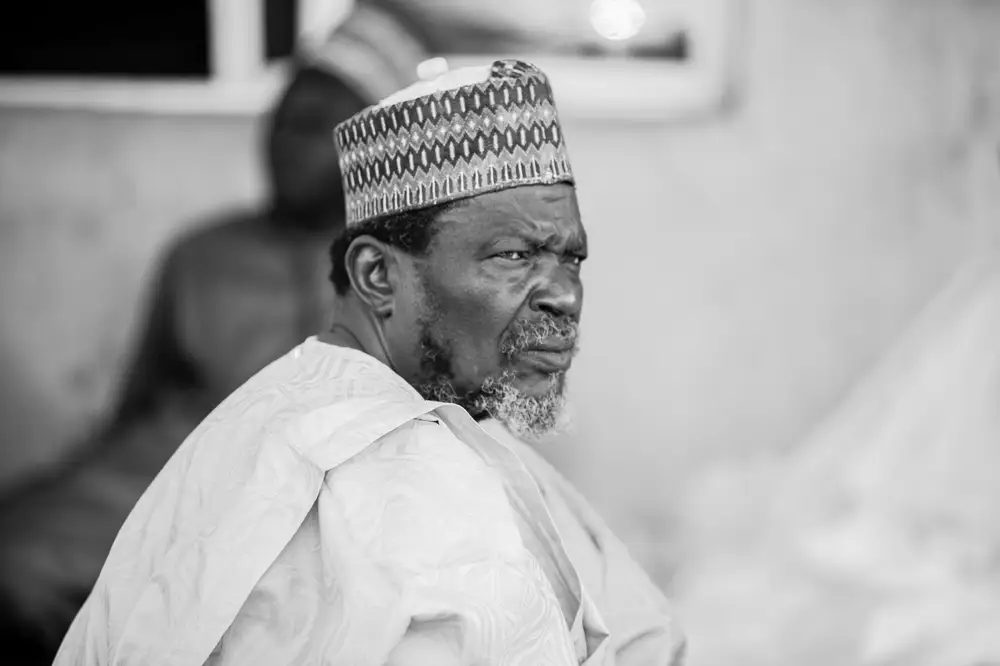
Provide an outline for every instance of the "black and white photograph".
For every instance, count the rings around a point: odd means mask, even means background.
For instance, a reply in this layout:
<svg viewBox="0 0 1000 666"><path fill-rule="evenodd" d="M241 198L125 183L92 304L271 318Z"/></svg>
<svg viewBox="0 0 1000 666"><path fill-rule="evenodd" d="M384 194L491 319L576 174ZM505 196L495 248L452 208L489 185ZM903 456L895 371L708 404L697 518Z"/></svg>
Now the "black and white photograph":
<svg viewBox="0 0 1000 666"><path fill-rule="evenodd" d="M5 5L0 41L0 663L22 666L1000 666L1000 0L197 0L67 3L40 1Z"/></svg>

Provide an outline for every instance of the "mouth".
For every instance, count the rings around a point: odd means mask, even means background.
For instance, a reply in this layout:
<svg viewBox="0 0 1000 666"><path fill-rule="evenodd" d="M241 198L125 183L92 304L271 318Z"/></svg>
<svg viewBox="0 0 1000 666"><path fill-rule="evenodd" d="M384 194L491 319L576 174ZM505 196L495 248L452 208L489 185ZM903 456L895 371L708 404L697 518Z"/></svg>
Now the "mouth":
<svg viewBox="0 0 1000 666"><path fill-rule="evenodd" d="M558 344L560 345L538 345L524 350L518 353L518 359L544 373L553 374L567 371L570 367L576 352L575 345Z"/></svg>

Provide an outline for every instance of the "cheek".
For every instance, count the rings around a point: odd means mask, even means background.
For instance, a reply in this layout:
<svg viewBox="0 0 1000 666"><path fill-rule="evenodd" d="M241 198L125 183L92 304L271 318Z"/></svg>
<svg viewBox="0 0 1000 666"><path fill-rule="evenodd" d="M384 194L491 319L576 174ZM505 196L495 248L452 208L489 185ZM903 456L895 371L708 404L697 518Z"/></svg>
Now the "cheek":
<svg viewBox="0 0 1000 666"><path fill-rule="evenodd" d="M520 280L510 280L508 276L485 273L482 264L475 262L454 262L435 264L427 281L427 288L433 289L440 307L441 319L439 329L453 347L454 361L464 372L474 374L492 373L504 362L500 351L500 339L516 317L523 303Z"/></svg>
<svg viewBox="0 0 1000 666"><path fill-rule="evenodd" d="M450 306L442 303L445 314L442 324L448 327L449 337L455 349L455 363L469 372L475 374L494 372L502 362L500 351L500 340L514 317L515 309L504 308L495 299L486 294L476 293L464 298L455 300Z"/></svg>
<svg viewBox="0 0 1000 666"><path fill-rule="evenodd" d="M426 298L421 291L407 286L405 290L401 292L396 302L392 319L394 326L398 328L401 336L405 338L419 339L422 328L422 322L429 321L433 330L437 317L429 306ZM408 281L404 279L403 283L413 285L413 280Z"/></svg>

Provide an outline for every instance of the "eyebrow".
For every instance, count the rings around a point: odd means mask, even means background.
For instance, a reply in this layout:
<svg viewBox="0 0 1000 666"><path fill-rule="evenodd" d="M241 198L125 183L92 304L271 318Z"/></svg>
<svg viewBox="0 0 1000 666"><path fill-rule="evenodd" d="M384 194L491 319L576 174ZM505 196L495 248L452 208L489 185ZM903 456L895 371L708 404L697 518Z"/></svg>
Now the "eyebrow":
<svg viewBox="0 0 1000 666"><path fill-rule="evenodd" d="M492 244L504 238L514 237L539 247L551 246L559 234L540 234L521 229L508 229L496 230L487 243ZM587 251L587 245L584 234L575 231L565 240L565 251L571 253L582 253Z"/></svg>

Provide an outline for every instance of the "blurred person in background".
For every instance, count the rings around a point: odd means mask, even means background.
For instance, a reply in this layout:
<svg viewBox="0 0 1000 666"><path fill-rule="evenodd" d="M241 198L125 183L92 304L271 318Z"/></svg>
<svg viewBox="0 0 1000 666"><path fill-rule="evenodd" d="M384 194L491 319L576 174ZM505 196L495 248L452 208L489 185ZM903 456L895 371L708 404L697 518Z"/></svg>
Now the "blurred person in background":
<svg viewBox="0 0 1000 666"><path fill-rule="evenodd" d="M267 119L264 151L271 188L268 207L204 224L175 242L162 262L144 330L121 394L121 402L107 425L55 471L13 490L0 505L0 633L6 650L23 654L24 663L51 663L63 635L94 584L118 530L138 498L192 429L229 393L305 337L324 328L333 296L328 282L330 241L344 228L344 200L336 150L331 137L335 124L416 79L416 66L427 56L420 40L391 13L362 4L324 42L298 50L288 84Z"/></svg>

